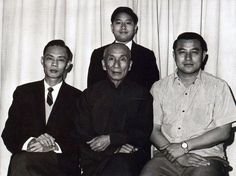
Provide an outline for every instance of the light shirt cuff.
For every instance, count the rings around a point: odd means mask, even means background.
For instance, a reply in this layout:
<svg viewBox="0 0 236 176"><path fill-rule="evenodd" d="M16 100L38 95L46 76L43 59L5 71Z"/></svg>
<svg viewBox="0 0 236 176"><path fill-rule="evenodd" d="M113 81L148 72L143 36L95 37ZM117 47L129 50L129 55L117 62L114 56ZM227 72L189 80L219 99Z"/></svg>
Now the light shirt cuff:
<svg viewBox="0 0 236 176"><path fill-rule="evenodd" d="M27 151L27 147L29 143L34 137L30 137L23 145L22 150L23 150Z"/></svg>

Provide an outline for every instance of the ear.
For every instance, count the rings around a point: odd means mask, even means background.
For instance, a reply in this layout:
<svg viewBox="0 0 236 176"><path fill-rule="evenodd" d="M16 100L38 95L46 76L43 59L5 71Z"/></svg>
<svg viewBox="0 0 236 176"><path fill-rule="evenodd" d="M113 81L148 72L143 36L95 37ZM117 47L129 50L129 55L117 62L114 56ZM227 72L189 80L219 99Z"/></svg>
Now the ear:
<svg viewBox="0 0 236 176"><path fill-rule="evenodd" d="M70 62L72 61L68 61L66 66L66 70L70 67L72 63Z"/></svg>
<svg viewBox="0 0 236 176"><path fill-rule="evenodd" d="M204 62L206 58L207 54L206 51L203 51L203 55L202 62Z"/></svg>
<svg viewBox="0 0 236 176"><path fill-rule="evenodd" d="M136 24L135 26L135 34L137 34L138 30L138 26Z"/></svg>
<svg viewBox="0 0 236 176"><path fill-rule="evenodd" d="M106 71L106 65L104 59L102 59L101 63L102 61L102 64L103 70Z"/></svg>
<svg viewBox="0 0 236 176"><path fill-rule="evenodd" d="M111 28L112 33L115 33L113 32L114 30L113 24L112 23L110 26Z"/></svg>
<svg viewBox="0 0 236 176"><path fill-rule="evenodd" d="M175 51L173 49L172 54L172 55L175 61Z"/></svg>
<svg viewBox="0 0 236 176"><path fill-rule="evenodd" d="M133 62L134 61L130 60L129 69L128 71L130 71L132 66Z"/></svg>
<svg viewBox="0 0 236 176"><path fill-rule="evenodd" d="M43 66L44 62L44 56L41 56L41 63Z"/></svg>

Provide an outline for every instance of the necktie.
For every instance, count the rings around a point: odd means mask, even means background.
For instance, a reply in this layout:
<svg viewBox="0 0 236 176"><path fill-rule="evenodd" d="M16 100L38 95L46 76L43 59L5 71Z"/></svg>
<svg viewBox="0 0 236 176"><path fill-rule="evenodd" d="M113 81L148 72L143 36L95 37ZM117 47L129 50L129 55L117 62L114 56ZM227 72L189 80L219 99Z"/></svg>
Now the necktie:
<svg viewBox="0 0 236 176"><path fill-rule="evenodd" d="M51 87L48 88L47 101L47 102L50 107L53 103L53 99L52 94L53 88Z"/></svg>

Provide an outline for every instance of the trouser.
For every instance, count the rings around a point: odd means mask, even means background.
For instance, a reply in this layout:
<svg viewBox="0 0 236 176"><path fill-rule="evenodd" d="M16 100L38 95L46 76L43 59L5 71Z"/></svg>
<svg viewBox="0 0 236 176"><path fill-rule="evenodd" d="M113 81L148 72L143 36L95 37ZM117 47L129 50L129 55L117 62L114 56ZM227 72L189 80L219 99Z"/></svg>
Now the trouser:
<svg viewBox="0 0 236 176"><path fill-rule="evenodd" d="M21 152L14 155L11 160L8 173L8 176L66 176L66 175L60 168L58 164L58 162L57 155L53 152L38 153L30 152Z"/></svg>
<svg viewBox="0 0 236 176"><path fill-rule="evenodd" d="M160 156L156 156L147 163L142 170L140 176L228 176L228 171L226 162L222 159L218 157L206 157L210 162L210 166L190 167L184 167L177 163L177 161L173 162L173 163L169 161L166 157L162 155L163 156L158 155Z"/></svg>

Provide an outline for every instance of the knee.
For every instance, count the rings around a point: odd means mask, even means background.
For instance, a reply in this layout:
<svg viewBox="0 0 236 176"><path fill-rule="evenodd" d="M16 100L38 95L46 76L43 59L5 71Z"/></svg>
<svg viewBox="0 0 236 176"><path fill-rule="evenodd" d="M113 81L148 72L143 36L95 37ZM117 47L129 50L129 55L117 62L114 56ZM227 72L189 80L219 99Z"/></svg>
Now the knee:
<svg viewBox="0 0 236 176"><path fill-rule="evenodd" d="M140 174L140 176L157 176L158 173L157 172L158 168L156 167L160 165L157 163L161 162L158 160L160 159L154 158L150 160L143 168Z"/></svg>
<svg viewBox="0 0 236 176"><path fill-rule="evenodd" d="M11 161L11 165L15 167L18 166L26 166L27 164L28 162L29 164L29 158L27 153L25 152L20 152L22 153L18 153L13 156Z"/></svg>

